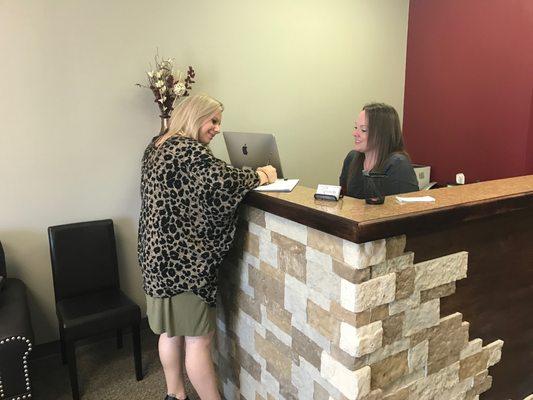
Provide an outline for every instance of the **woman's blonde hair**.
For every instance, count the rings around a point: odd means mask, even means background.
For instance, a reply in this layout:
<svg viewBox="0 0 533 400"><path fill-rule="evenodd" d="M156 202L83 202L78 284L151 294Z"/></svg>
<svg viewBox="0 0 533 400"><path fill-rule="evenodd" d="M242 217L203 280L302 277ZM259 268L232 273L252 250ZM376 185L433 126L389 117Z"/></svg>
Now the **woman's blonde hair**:
<svg viewBox="0 0 533 400"><path fill-rule="evenodd" d="M203 123L210 117L217 112L222 112L224 109L223 104L217 100L205 94L199 94L188 97L179 103L174 109L170 118L168 131L158 140L158 144L162 143L172 136L179 135L198 140L198 133Z"/></svg>

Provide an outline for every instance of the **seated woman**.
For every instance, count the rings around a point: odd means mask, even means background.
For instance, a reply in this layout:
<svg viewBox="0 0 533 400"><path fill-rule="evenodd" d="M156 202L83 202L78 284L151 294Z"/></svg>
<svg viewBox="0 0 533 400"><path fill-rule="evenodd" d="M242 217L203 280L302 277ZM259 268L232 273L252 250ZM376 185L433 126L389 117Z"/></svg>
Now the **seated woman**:
<svg viewBox="0 0 533 400"><path fill-rule="evenodd" d="M348 196L363 199L371 195L365 185L363 172L378 173L385 175L378 186L383 196L411 192L419 190L416 176L408 155L405 150L398 114L394 108L382 103L372 103L364 106L357 119L353 134L355 141L354 150L350 151L344 161L341 174L339 180L344 194Z"/></svg>

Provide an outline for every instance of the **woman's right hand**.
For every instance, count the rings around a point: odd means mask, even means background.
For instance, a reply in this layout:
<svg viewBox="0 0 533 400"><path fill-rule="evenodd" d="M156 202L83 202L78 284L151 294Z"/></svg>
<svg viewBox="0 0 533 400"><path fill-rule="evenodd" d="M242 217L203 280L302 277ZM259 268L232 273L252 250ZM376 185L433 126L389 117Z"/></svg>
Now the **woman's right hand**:
<svg viewBox="0 0 533 400"><path fill-rule="evenodd" d="M261 185L265 184L269 184L275 182L277 179L277 174L276 170L273 166L269 165L268 165L261 167L257 168L256 172L257 172L260 178L261 184L260 182Z"/></svg>

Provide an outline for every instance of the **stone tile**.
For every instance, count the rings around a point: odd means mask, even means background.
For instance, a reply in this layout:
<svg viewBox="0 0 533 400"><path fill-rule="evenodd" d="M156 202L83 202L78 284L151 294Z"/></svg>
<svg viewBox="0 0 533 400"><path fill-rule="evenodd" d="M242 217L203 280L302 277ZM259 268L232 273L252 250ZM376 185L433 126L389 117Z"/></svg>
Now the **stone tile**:
<svg viewBox="0 0 533 400"><path fill-rule="evenodd" d="M274 301L281 305L284 304L284 292L283 273L267 264L261 261L260 270L252 268L249 269L249 285L254 288L256 300L264 304Z"/></svg>
<svg viewBox="0 0 533 400"><path fill-rule="evenodd" d="M357 312L361 312L383 304L393 302L395 293L395 285L396 277L393 273L367 281L360 284L353 284L341 278L341 305L349 311Z"/></svg>
<svg viewBox="0 0 533 400"><path fill-rule="evenodd" d="M415 346L409 349L408 354L408 360L409 372L414 372L414 371L422 369L426 367L428 360L428 340L419 343Z"/></svg>
<svg viewBox="0 0 533 400"><path fill-rule="evenodd" d="M266 228L274 232L275 232L299 242L305 245L307 244L307 227L301 224L267 212L265 214L265 218Z"/></svg>
<svg viewBox="0 0 533 400"><path fill-rule="evenodd" d="M307 261L306 272L306 283L309 288L321 294L325 298L332 300L338 300L340 290L341 278L332 272L331 265L331 258L329 267L322 264L319 264L309 260Z"/></svg>
<svg viewBox="0 0 533 400"><path fill-rule="evenodd" d="M261 240L269 242L271 241L271 231L267 230L267 229L252 222L249 222L249 232L257 236Z"/></svg>
<svg viewBox="0 0 533 400"><path fill-rule="evenodd" d="M307 261L304 254L292 253L283 248L278 248L278 267L283 271L299 280L304 283L306 282L306 275Z"/></svg>
<svg viewBox="0 0 533 400"><path fill-rule="evenodd" d="M259 363L245 350L242 347L238 346L237 351L235 358L238 362L248 373L252 377L257 381L260 382L261 376L261 367Z"/></svg>
<svg viewBox="0 0 533 400"><path fill-rule="evenodd" d="M306 307L307 308L308 289L306 285L297 279L287 274L285 277L285 285L284 296L285 300L283 307L292 314L292 324L294 325L298 323L306 323L307 317Z"/></svg>
<svg viewBox="0 0 533 400"><path fill-rule="evenodd" d="M248 252L252 255L256 257L259 257L259 237L249 232L247 232L244 236L244 241L243 246L244 250Z"/></svg>
<svg viewBox="0 0 533 400"><path fill-rule="evenodd" d="M386 260L371 267L371 277L374 278L385 275L389 273L396 273L404 269L413 267L414 253L409 252L395 258Z"/></svg>
<svg viewBox="0 0 533 400"><path fill-rule="evenodd" d="M357 370L367 365L367 357L365 356L361 357L357 357L348 353L333 343L330 348L330 353L331 357L338 361L340 363L346 368L352 371Z"/></svg>
<svg viewBox="0 0 533 400"><path fill-rule="evenodd" d="M341 323L340 330L340 336L339 347L352 356L359 357L373 352L382 346L383 330L381 320L358 328L345 323Z"/></svg>
<svg viewBox="0 0 533 400"><path fill-rule="evenodd" d="M410 400L410 388L408 387L404 387L386 395L383 398L383 400Z"/></svg>
<svg viewBox="0 0 533 400"><path fill-rule="evenodd" d="M325 337L334 342L338 341L339 330L340 322L328 311L323 309L312 301L308 299L307 304L307 321L311 327L312 327Z"/></svg>
<svg viewBox="0 0 533 400"><path fill-rule="evenodd" d="M372 390L370 393L365 396L360 399L362 400L382 400L383 398L383 393L381 389L375 389L377 390Z"/></svg>
<svg viewBox="0 0 533 400"><path fill-rule="evenodd" d="M292 316L290 312L283 308L282 306L275 302L269 302L266 306L267 318L277 326L283 331L288 334L292 333L291 332L291 320Z"/></svg>
<svg viewBox="0 0 533 400"><path fill-rule="evenodd" d="M291 365L291 357L290 359L291 349L280 341L267 331L267 337L265 338L255 332L255 346L258 354L266 360L267 370L279 383L290 377Z"/></svg>
<svg viewBox="0 0 533 400"><path fill-rule="evenodd" d="M448 365L459 360L461 350L467 346L468 340L468 327L461 324L462 320L462 315L459 313L455 313L448 317L441 319L439 325L430 329L429 336L429 345L428 362L433 363L441 359L449 358L453 359L453 362L448 363Z"/></svg>
<svg viewBox="0 0 533 400"><path fill-rule="evenodd" d="M411 390L411 398L423 400L438 399L440 393L452 388L459 383L459 364L458 362L441 370L437 373L427 376L426 379L422 379L413 384Z"/></svg>
<svg viewBox="0 0 533 400"><path fill-rule="evenodd" d="M264 262L274 267L278 268L278 246L269 241L263 240L259 240L259 257L260 261Z"/></svg>
<svg viewBox="0 0 533 400"><path fill-rule="evenodd" d="M504 343L502 340L498 340L491 343L484 348L484 349L488 354L488 359L487 368L494 365L500 361L502 353L502 348Z"/></svg>
<svg viewBox="0 0 533 400"><path fill-rule="evenodd" d="M402 338L403 325L404 321L404 315L405 314L401 313L382 320L383 334L383 346L388 345Z"/></svg>
<svg viewBox="0 0 533 400"><path fill-rule="evenodd" d="M412 295L414 291L415 271L414 267L410 267L399 271L396 274L396 292L395 299L399 300L407 298Z"/></svg>
<svg viewBox="0 0 533 400"><path fill-rule="evenodd" d="M411 335L425 328L428 328L439 323L440 305L439 300L432 300L422 304L417 309L408 310L405 312L404 329L404 335L407 336Z"/></svg>
<svg viewBox="0 0 533 400"><path fill-rule="evenodd" d="M484 371L474 377L474 384L472 388L467 392L466 398L474 398L485 392L491 388L492 384L492 376L488 375L488 371ZM529 397L523 400L527 400Z"/></svg>
<svg viewBox="0 0 533 400"><path fill-rule="evenodd" d="M339 260L343 260L343 242L340 238L315 229L308 227L308 238L307 245L319 251Z"/></svg>
<svg viewBox="0 0 533 400"><path fill-rule="evenodd" d="M240 289L238 292L238 307L244 312L249 315L258 322L261 323L261 318L260 303L242 291Z"/></svg>
<svg viewBox="0 0 533 400"><path fill-rule="evenodd" d="M330 312L335 318L339 320L347 323L356 327L359 327L370 323L370 310L365 311L360 313L354 313L349 311L345 309L337 302L333 301L331 304Z"/></svg>
<svg viewBox="0 0 533 400"><path fill-rule="evenodd" d="M384 304L371 309L370 310L370 322L373 322L383 320L389 317L389 309L388 304Z"/></svg>
<svg viewBox="0 0 533 400"><path fill-rule="evenodd" d="M347 369L325 352L323 352L321 358L321 365L320 369L322 377L332 384L336 388L345 396L350 400L355 400L367 395L370 391L370 367L366 366L356 371L351 371Z"/></svg>
<svg viewBox="0 0 533 400"><path fill-rule="evenodd" d="M348 264L337 260L333 258L332 263L333 272L342 278L352 283L361 283L366 281L370 279L371 268L360 269L356 269Z"/></svg>
<svg viewBox="0 0 533 400"><path fill-rule="evenodd" d="M328 392L318 383L315 380L313 383L314 387L313 394L313 399L311 400L329 400L330 396Z"/></svg>
<svg viewBox="0 0 533 400"><path fill-rule="evenodd" d="M386 239L386 259L391 259L399 256L403 254L405 249L406 243L406 235L401 235L399 236L391 237Z"/></svg>
<svg viewBox="0 0 533 400"><path fill-rule="evenodd" d="M407 298L391 302L389 305L389 314L394 315L412 309L417 308L420 304L420 291L415 291L412 295Z"/></svg>
<svg viewBox="0 0 533 400"><path fill-rule="evenodd" d="M250 222L252 222L264 228L266 226L265 221L265 212L254 207L248 206L244 206L242 210L242 212L244 219Z"/></svg>
<svg viewBox="0 0 533 400"><path fill-rule="evenodd" d="M416 273L415 284L416 290L425 290L429 289L464 278L466 278L468 253L466 252L460 252L424 262L415 265Z"/></svg>
<svg viewBox="0 0 533 400"><path fill-rule="evenodd" d="M384 359L376 363L371 365L371 388L376 389L385 387L409 372L408 359L408 351L404 351Z"/></svg>
<svg viewBox="0 0 533 400"><path fill-rule="evenodd" d="M397 354L401 352L407 351L410 347L410 340L404 338L393 343L382 347L373 353L369 354L367 357L367 364L371 365L381 361L387 358Z"/></svg>
<svg viewBox="0 0 533 400"><path fill-rule="evenodd" d="M431 289L420 291L420 300L422 303L431 300L448 296L455 293L456 286L455 282L456 281L441 285Z"/></svg>
<svg viewBox="0 0 533 400"><path fill-rule="evenodd" d="M478 338L475 339L469 342L465 348L461 350L460 357L460 359L463 359L467 357L476 353L480 352L482 348L482 340Z"/></svg>
<svg viewBox="0 0 533 400"><path fill-rule="evenodd" d="M386 256L386 243L384 239L360 244L354 243L343 239L343 261L357 269L363 269L373 265L378 264L384 261Z"/></svg>
<svg viewBox="0 0 533 400"><path fill-rule="evenodd" d="M460 361L459 379L462 380L472 376L476 375L486 369L488 363L489 353L485 351L481 351L461 360Z"/></svg>
<svg viewBox="0 0 533 400"><path fill-rule="evenodd" d="M306 360L317 369L321 368L320 367L320 359L322 351L321 347L316 344L303 333L294 327L292 327L292 351Z"/></svg>

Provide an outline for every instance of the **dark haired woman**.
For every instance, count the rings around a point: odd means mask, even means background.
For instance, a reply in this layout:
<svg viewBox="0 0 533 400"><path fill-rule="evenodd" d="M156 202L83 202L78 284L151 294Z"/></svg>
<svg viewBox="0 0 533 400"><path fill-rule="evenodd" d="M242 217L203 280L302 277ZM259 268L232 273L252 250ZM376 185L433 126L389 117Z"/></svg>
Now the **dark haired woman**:
<svg viewBox="0 0 533 400"><path fill-rule="evenodd" d="M408 155L405 150L398 114L394 108L382 103L372 103L364 106L357 119L353 134L355 141L354 150L350 151L344 161L341 174L339 180L344 194L348 196L363 199L370 195L364 181L363 172L375 172L385 175L379 186L382 196L411 192L419 190L416 176Z"/></svg>

